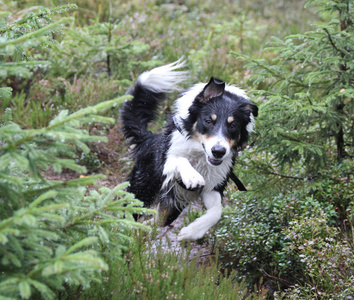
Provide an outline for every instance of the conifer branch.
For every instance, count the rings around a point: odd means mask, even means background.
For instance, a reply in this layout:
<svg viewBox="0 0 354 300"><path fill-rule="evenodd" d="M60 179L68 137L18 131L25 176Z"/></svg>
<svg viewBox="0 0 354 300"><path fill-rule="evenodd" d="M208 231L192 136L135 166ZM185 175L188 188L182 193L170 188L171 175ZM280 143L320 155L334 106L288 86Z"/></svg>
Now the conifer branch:
<svg viewBox="0 0 354 300"><path fill-rule="evenodd" d="M44 188L30 190L23 192L24 197L29 197L47 192L47 191L60 189L63 188L73 187L84 186L91 184L92 184L98 180L104 179L106 175L98 174L96 175L92 175L88 177L82 178L73 179L68 181L59 182L55 184L50 185Z"/></svg>
<svg viewBox="0 0 354 300"><path fill-rule="evenodd" d="M70 17L66 17L68 18L63 18L59 20L54 23L48 25L30 33L22 35L19 38L6 41L4 43L0 43L0 49L6 47L10 45L14 45L21 44L33 38L39 37L40 36L49 31L54 29L60 25L62 24L69 23L69 22L74 20L74 18Z"/></svg>
<svg viewBox="0 0 354 300"><path fill-rule="evenodd" d="M78 8L76 4L69 4L61 6L48 10L43 10L35 14L30 14L27 16L23 18L4 28L0 29L0 35L4 33L13 29L14 27L25 24L32 19L36 19L55 14L62 13L67 11L71 11L79 9Z"/></svg>
<svg viewBox="0 0 354 300"><path fill-rule="evenodd" d="M269 172L268 174L276 176L283 178L291 179L300 180L305 180L305 178L301 177L293 176L285 175L273 172Z"/></svg>
<svg viewBox="0 0 354 300"><path fill-rule="evenodd" d="M131 98L131 96L127 95L118 98L100 103L94 106L85 108L66 117L61 120L53 120L56 122L51 122L51 124L45 128L33 130L23 130L25 136L22 138L12 143L9 143L5 146L0 148L0 151L6 151L10 149L13 149L25 142L32 140L36 136L42 135L55 129L69 122L84 118L86 116L96 113L104 111L116 105L120 105L124 101ZM115 120L111 119L112 123Z"/></svg>
<svg viewBox="0 0 354 300"><path fill-rule="evenodd" d="M333 48L344 56L350 55L348 53L342 50L337 47L332 39L332 38L327 28L323 28L323 29L326 33L329 41Z"/></svg>

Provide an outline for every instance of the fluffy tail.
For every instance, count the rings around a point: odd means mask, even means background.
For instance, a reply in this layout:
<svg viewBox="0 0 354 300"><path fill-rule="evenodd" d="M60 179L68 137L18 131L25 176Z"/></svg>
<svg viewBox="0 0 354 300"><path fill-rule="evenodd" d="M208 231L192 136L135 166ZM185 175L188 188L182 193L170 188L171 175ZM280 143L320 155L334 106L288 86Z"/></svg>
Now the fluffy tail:
<svg viewBox="0 0 354 300"><path fill-rule="evenodd" d="M147 72L142 73L138 78L136 84L126 93L134 96L132 100L125 103L122 111L123 131L130 144L137 146L141 144L144 140L144 138L148 132L147 127L149 122L153 121L155 118L158 105L166 97L166 93L179 89L179 84L185 80L187 72L183 71L176 71L176 69L182 68L185 64L181 59L173 63L159 67Z"/></svg>

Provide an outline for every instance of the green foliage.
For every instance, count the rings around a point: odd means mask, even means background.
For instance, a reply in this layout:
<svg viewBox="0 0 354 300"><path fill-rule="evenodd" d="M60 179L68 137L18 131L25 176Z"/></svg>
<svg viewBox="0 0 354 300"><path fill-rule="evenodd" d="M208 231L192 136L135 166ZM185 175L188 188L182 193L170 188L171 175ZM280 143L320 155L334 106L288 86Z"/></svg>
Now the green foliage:
<svg viewBox="0 0 354 300"><path fill-rule="evenodd" d="M0 155L0 225L5 219L10 223L0 237L0 297L25 298L112 298L131 298L136 299L181 297L180 291L188 286L189 299L199 299L205 290L215 298L235 298L235 290L245 295L245 284L235 284L242 278L250 289L255 283L266 286L275 297L288 299L329 298L329 293L341 298L352 294L353 200L353 40L352 3L346 0L326 1L309 1L304 9L304 1L263 0L230 2L225 0L145 1L75 1L79 8L72 4L49 9L52 5L62 5L62 1L30 1L3 1L0 16ZM88 110L71 120L72 112L121 96L139 73L164 62L171 62L184 55L192 82L205 81L214 76L246 89L256 89L253 100L261 106L250 147L238 158L235 171L252 192L245 194L228 192L229 204L218 230L212 237L220 252L218 263L200 266L176 253L148 252L152 245L140 234L131 241L131 226L139 226L132 221L131 213L142 209L132 196L124 192L124 185L109 189L96 182L100 175L63 181L48 180L49 175L71 169L79 173L102 171L110 176L102 184L121 182L131 165L127 160L119 123L113 126L111 117L118 118L118 104L101 114ZM169 102L159 115L158 129L170 110ZM59 14L73 11L74 18L60 18ZM218 266L229 271L225 279L217 271ZM189 219L198 218L198 213L190 212ZM206 236L202 241L206 247L210 244ZM321 16L313 15L314 6Z"/></svg>
<svg viewBox="0 0 354 300"><path fill-rule="evenodd" d="M10 108L6 108L8 109L5 109L4 115L1 116L0 121L0 127L1 127L8 124L12 121L12 110Z"/></svg>
<svg viewBox="0 0 354 300"><path fill-rule="evenodd" d="M0 103L0 109L5 110L6 108L13 107L13 115L12 117L13 121L22 127L26 128L35 127L33 128L43 127L48 125L50 120L53 115L54 107L49 106L45 107L42 102L36 101L26 101L26 95L23 91L7 99L4 99L2 103Z"/></svg>
<svg viewBox="0 0 354 300"><path fill-rule="evenodd" d="M0 102L0 107L2 111L7 107L13 107L14 121L23 127L32 128L47 126L50 119L63 109L76 110L89 105L94 105L107 99L116 97L118 93L131 84L130 73L134 68L141 66L145 69L157 63L139 61L140 52L147 50L148 46L138 41L130 43L118 30L120 25L109 22L102 24L97 22L93 25L81 29L73 27L65 31L67 37L60 41L60 36L65 30L62 25L71 22L74 18L64 18L57 21L52 18L57 14L76 9L76 5L72 4L51 9L37 8L26 16L10 23L13 17L9 14L4 15L3 26L0 30L3 42L2 46L4 55L0 56L1 71L0 76L0 82L9 86L0 89L3 101ZM102 72L106 72L113 77L121 80L108 79ZM16 94L11 98L12 90ZM50 79L42 78L46 76Z"/></svg>
<svg viewBox="0 0 354 300"><path fill-rule="evenodd" d="M15 77L22 79L28 79L32 74L30 70L36 67L42 67L48 63L44 61L33 60L33 53L30 51L41 45L47 46L49 43L54 42L54 35L58 33L63 24L68 24L73 18L63 18L57 21L52 18L57 14L77 9L77 5L71 4L52 9L39 8L37 12L31 12L27 15L19 19L14 21L10 13L5 13L0 16L0 83L6 82L6 78ZM9 99L11 90L11 87L0 88L0 98Z"/></svg>
<svg viewBox="0 0 354 300"><path fill-rule="evenodd" d="M63 109L73 112L85 107L95 105L107 99L113 98L120 94L122 88L116 80L105 79L101 78L83 77L79 78L75 77L72 81L58 76L58 78L43 79L33 84L30 91L27 95L22 93L13 97L8 106L14 106L14 121L24 127L32 127L37 128L48 125L51 118ZM113 109L105 114L117 117L117 109ZM6 103L3 104L5 108Z"/></svg>
<svg viewBox="0 0 354 300"><path fill-rule="evenodd" d="M84 153L86 152L81 152L80 156L76 159L76 162L81 165L85 166L87 168L88 172L97 172L104 164L104 162L100 161L98 157L98 153L96 152Z"/></svg>
<svg viewBox="0 0 354 300"><path fill-rule="evenodd" d="M249 286L259 283L263 275L262 270L270 274L274 274L271 264L273 257L277 250L281 250L283 239L281 233L281 229L284 225L284 221L281 214L285 214L284 209L287 205L286 202L291 200L283 197L269 201L269 199L259 199L253 196L249 196L241 201L237 201L233 206L224 210L223 215L223 219L220 223L216 232L217 243L220 253L220 257L223 267L229 269L236 269L240 278L246 279Z"/></svg>
<svg viewBox="0 0 354 300"><path fill-rule="evenodd" d="M246 15L239 12L240 16L229 21L224 21L220 23L211 24L205 43L198 49L190 51L189 59L196 72L194 75L202 78L207 81L210 76L221 78L226 82L242 80L236 72L225 74L223 69L227 68L234 63L234 59L229 54L230 49L239 49L243 52L246 47L249 52L253 52L258 46L260 32L261 33L262 27L256 25L254 19L249 19ZM242 72L242 65L236 66L238 72ZM209 58L215 56L220 58L214 61Z"/></svg>
<svg viewBox="0 0 354 300"><path fill-rule="evenodd" d="M328 216L332 218L333 225L341 226L346 231L345 227L350 225L346 223L353 221L353 215L352 210L354 203L354 179L352 175L354 167L353 165L353 161L346 160L337 166L322 171L321 178L322 180L320 181L312 187L311 193L316 200L323 205L331 205L335 210L335 218L327 213Z"/></svg>
<svg viewBox="0 0 354 300"><path fill-rule="evenodd" d="M251 72L250 83L259 89L253 93L260 104L260 114L253 139L256 146L242 156L236 168L238 174L250 182L254 192L234 202L235 208L228 209L217 234L223 266L237 268L250 285L263 279L271 290L288 289L280 296L289 299L344 297L351 294L353 262L350 256L353 250L352 240L353 232L353 160L353 77L353 25L351 20L352 10L350 1L311 1L307 3L319 5L319 11L328 14L323 18L328 21L315 25L310 32L288 36L284 39L273 38L267 49L273 56L270 62L263 59L254 59L241 53L232 52L235 56L243 58Z"/></svg>
<svg viewBox="0 0 354 300"><path fill-rule="evenodd" d="M114 22L105 22L103 23L95 22L91 25L80 28L74 27L66 32L66 37L58 44L53 44L48 58L51 62L50 76L59 76L67 78L80 77L85 74L86 76L89 74L97 76L104 74L121 80L121 84L127 87L133 83L129 79L131 74L136 68L140 66L140 70L149 68L155 66L158 62L148 62L140 60L141 54L149 49L149 46L139 41L129 41L128 37L121 35L121 24L118 21Z"/></svg>
<svg viewBox="0 0 354 300"><path fill-rule="evenodd" d="M346 0L339 5L334 2L316 1L322 7L321 11L331 11L333 19L326 24L317 24L315 29L304 34L291 35L282 40L277 38L273 39L268 50L273 52L276 56L270 64L262 60L249 58L241 54L233 53L237 56L245 58L249 62L249 66L254 72L252 78L254 84L265 85L266 88L255 92L262 103L258 129L259 138L257 152L265 151L271 154L272 162L282 167L286 166L290 169L300 163L303 167L304 175L309 176L317 175L318 170L325 167L328 162L328 157L336 157L339 162L350 154L351 149L345 145L353 144L353 119L354 99L353 46L354 42L353 25L350 18L351 8L350 1Z"/></svg>
<svg viewBox="0 0 354 300"><path fill-rule="evenodd" d="M280 286L288 288L296 283L306 285L315 280L319 280L320 272L317 268L321 268L335 258L329 254L318 260L321 251L329 252L335 254L333 247L326 250L326 240L336 240L336 247L340 248L341 244L346 245L342 252L351 253L352 249L351 243L340 239L339 229L332 224L339 224L339 213L337 207L315 194L310 196L303 195L303 192L295 191L290 195L280 195L271 199L252 193L241 200L235 200L234 205L224 210L223 217L216 232L217 244L220 251L220 258L224 268L233 268L239 271L239 277L245 279L249 286L259 282L264 278L269 288L276 290ZM328 274L331 278L331 288L335 288L333 280L337 268L343 264L347 273L343 273L343 284L348 288L354 261L345 259L349 255L338 251L337 263L332 270L333 274ZM312 247L307 253L313 263L321 260L322 266L313 266L314 270L309 276L309 265L303 264L303 253L299 247L306 244ZM347 206L346 219L341 221L345 225L349 240L351 240L352 217L351 206ZM236 199L236 194L231 197ZM323 283L320 289L324 289ZM316 247L316 252L312 251Z"/></svg>
<svg viewBox="0 0 354 300"><path fill-rule="evenodd" d="M34 126L39 127L48 125L49 120L54 114L49 108L45 110L42 102L28 102L27 96L23 89L29 89L27 85L34 73L45 70L48 66L48 62L44 60L40 60L36 59L36 51L42 47L47 47L52 43L56 42L55 37L61 34L62 26L74 20L68 17L55 20L56 15L77 9L77 5L69 4L51 9L41 8L33 8L30 12L16 20L12 14L6 13L0 15L0 86L0 107L1 111L8 107L13 107L14 121L22 125L29 127ZM13 92L15 92L15 96L11 97Z"/></svg>
<svg viewBox="0 0 354 300"><path fill-rule="evenodd" d="M300 293L299 297L309 296L324 299L331 299L335 298L342 299L347 297L353 294L353 269L354 261L352 257L352 245L340 239L340 234L337 229L328 225L328 216L323 212L319 211L319 214L315 217L310 217L300 218L290 222L289 227L283 231L288 245L284 248L284 252L292 258L293 264L299 266L298 272L305 278L303 285L303 289ZM302 284L298 284L298 286L294 291L289 291L289 296L300 292L297 288Z"/></svg>
<svg viewBox="0 0 354 300"><path fill-rule="evenodd" d="M23 129L9 120L0 129L0 242L1 246L0 253L0 296L12 298L34 298L55 299L58 291L81 286L84 290L94 281L101 280L101 271L109 269L105 260L113 251L118 261L131 240L130 233L132 227L146 228L133 220L132 214L142 211L141 202L134 199L132 195L124 191L126 184L119 185L112 189L102 187L96 190L86 188L102 177L101 175L79 178L66 181L53 181L45 179L44 171L50 168L59 174L65 167L80 173L85 172L85 167L77 165L73 159L77 147L88 154L87 142L105 140L103 137L89 135L87 131L81 128L82 124L93 122L114 122L111 118L103 117L98 114L122 102L126 97L101 103L93 107L88 107L70 115L64 110L46 127L39 129Z"/></svg>
<svg viewBox="0 0 354 300"><path fill-rule="evenodd" d="M206 263L198 262L198 258L188 259L191 250L190 246L181 252L166 251L155 240L155 245L148 237L144 236L140 233L130 245L130 249L125 258L126 262L122 263L115 261L112 262L112 270L116 271L106 274L107 282L105 288L89 295L96 299L102 297L102 292L107 298L118 299L215 299L265 299L265 291L259 291L259 293L249 293L243 283L239 284L236 279L236 272L233 271L228 274L222 274L219 270L217 263L212 259ZM106 295L106 291L112 292Z"/></svg>

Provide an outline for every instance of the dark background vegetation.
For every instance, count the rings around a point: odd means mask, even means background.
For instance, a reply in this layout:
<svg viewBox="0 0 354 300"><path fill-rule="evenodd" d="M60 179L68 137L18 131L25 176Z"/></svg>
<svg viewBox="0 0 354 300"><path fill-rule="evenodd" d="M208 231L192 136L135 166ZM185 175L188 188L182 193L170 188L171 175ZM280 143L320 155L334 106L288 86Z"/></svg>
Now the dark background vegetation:
<svg viewBox="0 0 354 300"><path fill-rule="evenodd" d="M351 0L317 1L278 1L274 0L234 1L185 0L177 1L69 1L29 1L2 1L0 18L0 296L12 298L109 299L254 299L346 299L354 294L353 221L354 190L353 169L354 110L353 95L354 68L353 5ZM198 265L178 253L148 252L151 235L144 233L147 228L134 222L131 215L142 209L132 195L126 194L122 184L131 166L120 128L119 105L127 99L122 97L141 72L181 58L185 58L190 75L185 87L213 76L247 90L260 112L250 144L238 157L235 172L248 188L248 193L237 192L231 183L225 194L223 218L215 230L199 242L214 249L208 264ZM162 106L158 121L151 130L160 130L173 102L172 98Z"/></svg>

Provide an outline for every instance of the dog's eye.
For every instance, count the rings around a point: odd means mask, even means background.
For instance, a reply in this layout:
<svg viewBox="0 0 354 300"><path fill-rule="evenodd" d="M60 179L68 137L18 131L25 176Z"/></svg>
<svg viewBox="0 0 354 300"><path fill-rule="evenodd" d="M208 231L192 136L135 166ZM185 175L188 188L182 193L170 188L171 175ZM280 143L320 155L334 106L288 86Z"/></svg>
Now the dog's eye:
<svg viewBox="0 0 354 300"><path fill-rule="evenodd" d="M230 123L229 125L231 129L235 129L236 128L236 124L234 123Z"/></svg>
<svg viewBox="0 0 354 300"><path fill-rule="evenodd" d="M212 125L213 123L214 122L210 119L205 119L205 123L208 125Z"/></svg>

